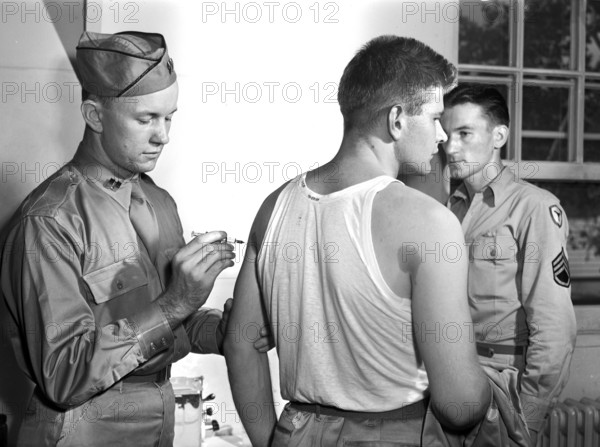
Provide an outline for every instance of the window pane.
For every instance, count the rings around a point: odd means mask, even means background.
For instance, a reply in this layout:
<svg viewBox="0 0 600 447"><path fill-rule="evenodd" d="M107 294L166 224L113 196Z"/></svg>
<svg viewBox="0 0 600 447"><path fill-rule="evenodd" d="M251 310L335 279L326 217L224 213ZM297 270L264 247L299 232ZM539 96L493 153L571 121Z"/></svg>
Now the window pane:
<svg viewBox="0 0 600 447"><path fill-rule="evenodd" d="M567 140L559 138L555 139L539 138L522 138L522 159L525 160L550 161L567 161L568 157Z"/></svg>
<svg viewBox="0 0 600 447"><path fill-rule="evenodd" d="M523 87L523 130L544 130L564 132L568 132L568 104L569 92L567 88L551 87L539 87L527 85Z"/></svg>
<svg viewBox="0 0 600 447"><path fill-rule="evenodd" d="M527 0L525 13L524 60L524 66L530 68L557 68L566 69L570 68L570 44L571 40L570 31L571 0L549 0L539 1Z"/></svg>
<svg viewBox="0 0 600 447"><path fill-rule="evenodd" d="M584 143L584 161L589 162L600 162L600 141L596 140L585 140Z"/></svg>
<svg viewBox="0 0 600 447"><path fill-rule="evenodd" d="M586 89L585 92L584 127L584 134L600 134L600 90L596 89ZM589 138L584 140L584 161L596 162L600 162L600 140L595 138L593 139Z"/></svg>
<svg viewBox="0 0 600 447"><path fill-rule="evenodd" d="M600 133L600 89L586 89L585 92L584 126L584 133Z"/></svg>
<svg viewBox="0 0 600 447"><path fill-rule="evenodd" d="M588 0L587 6L586 23L586 71L591 71L597 73L600 71L600 1L596 0Z"/></svg>
<svg viewBox="0 0 600 447"><path fill-rule="evenodd" d="M501 66L509 66L509 30L510 0L479 1L467 0L460 0L460 7L461 15L459 25L459 63L466 64L479 64Z"/></svg>

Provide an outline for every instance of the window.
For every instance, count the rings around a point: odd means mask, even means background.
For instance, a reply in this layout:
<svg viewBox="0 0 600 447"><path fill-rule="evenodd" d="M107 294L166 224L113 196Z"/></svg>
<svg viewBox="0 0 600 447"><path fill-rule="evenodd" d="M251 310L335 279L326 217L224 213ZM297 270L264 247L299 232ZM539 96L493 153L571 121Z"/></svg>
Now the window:
<svg viewBox="0 0 600 447"><path fill-rule="evenodd" d="M460 0L459 45L459 81L495 84L507 97L511 114L511 137L502 155L504 159L518 163L524 177L539 180L600 180L600 0Z"/></svg>

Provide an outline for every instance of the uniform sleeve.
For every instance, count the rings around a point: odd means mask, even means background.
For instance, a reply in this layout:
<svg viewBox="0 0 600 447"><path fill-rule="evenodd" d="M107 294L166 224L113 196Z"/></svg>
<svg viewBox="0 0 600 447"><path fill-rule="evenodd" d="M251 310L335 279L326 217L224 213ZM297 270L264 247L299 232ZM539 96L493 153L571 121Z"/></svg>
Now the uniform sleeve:
<svg viewBox="0 0 600 447"><path fill-rule="evenodd" d="M2 290L19 327L32 377L49 400L64 408L80 404L113 384L158 353L163 351L173 344L173 334L158 305L151 303L146 307L102 326L98 325L86 297L81 265L83 254L80 243L53 219L46 217L26 217L14 230L5 243L2 262Z"/></svg>
<svg viewBox="0 0 600 447"><path fill-rule="evenodd" d="M199 354L221 354L221 348L224 335L220 329L220 325L222 316L222 312L216 309L202 308L186 319L184 324L191 346L191 352Z"/></svg>
<svg viewBox="0 0 600 447"><path fill-rule="evenodd" d="M221 350L223 335L219 330L222 314L218 309L201 308L185 320L183 325L191 346L191 352L199 354L220 354ZM175 201L166 191L162 190L165 196L163 207L169 211L163 211L166 215L170 216L169 223L176 226L174 232L181 236L181 247L184 243L183 238L183 229ZM187 353L190 349L186 348L183 352ZM173 216L177 216L176 220ZM179 358L177 355L175 359Z"/></svg>
<svg viewBox="0 0 600 447"><path fill-rule="evenodd" d="M526 356L526 368L522 377L520 396L525 416L529 427L538 432L549 408L557 399L568 378L570 363L576 336L576 322L571 299L570 278L566 243L568 235L568 222L564 212L557 201L542 200L535 203L533 212L523 221L520 237L521 254L523 263L521 289L521 295L529 333L529 344Z"/></svg>

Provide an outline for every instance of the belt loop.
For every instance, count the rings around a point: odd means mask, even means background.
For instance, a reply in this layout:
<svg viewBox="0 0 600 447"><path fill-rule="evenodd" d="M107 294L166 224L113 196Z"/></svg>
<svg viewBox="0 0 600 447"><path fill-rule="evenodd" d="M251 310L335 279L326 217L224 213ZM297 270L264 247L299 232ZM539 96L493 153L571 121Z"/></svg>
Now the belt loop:
<svg viewBox="0 0 600 447"><path fill-rule="evenodd" d="M319 420L320 418L320 405L318 404L316 404L316 416Z"/></svg>

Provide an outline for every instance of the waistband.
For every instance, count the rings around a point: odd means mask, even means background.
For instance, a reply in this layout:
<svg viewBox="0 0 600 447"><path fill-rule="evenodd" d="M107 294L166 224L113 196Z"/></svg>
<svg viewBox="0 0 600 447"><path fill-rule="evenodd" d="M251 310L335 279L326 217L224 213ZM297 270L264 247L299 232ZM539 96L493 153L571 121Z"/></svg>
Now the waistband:
<svg viewBox="0 0 600 447"><path fill-rule="evenodd" d="M427 408L427 398L400 408L388 411L380 412L363 412L343 410L336 407L317 404L312 404L290 401L290 407L300 411L314 413L318 416L323 415L341 417L355 419L392 419L401 420L420 419L426 414Z"/></svg>
<svg viewBox="0 0 600 447"><path fill-rule="evenodd" d="M510 355L516 356L519 355L525 355L526 346L505 345L485 343L477 342L476 345L477 349L477 353L482 356L488 357L492 358L495 354Z"/></svg>
<svg viewBox="0 0 600 447"><path fill-rule="evenodd" d="M153 373L144 375L137 375L131 374L125 377L122 381L126 383L140 383L163 382L170 378L170 366Z"/></svg>

